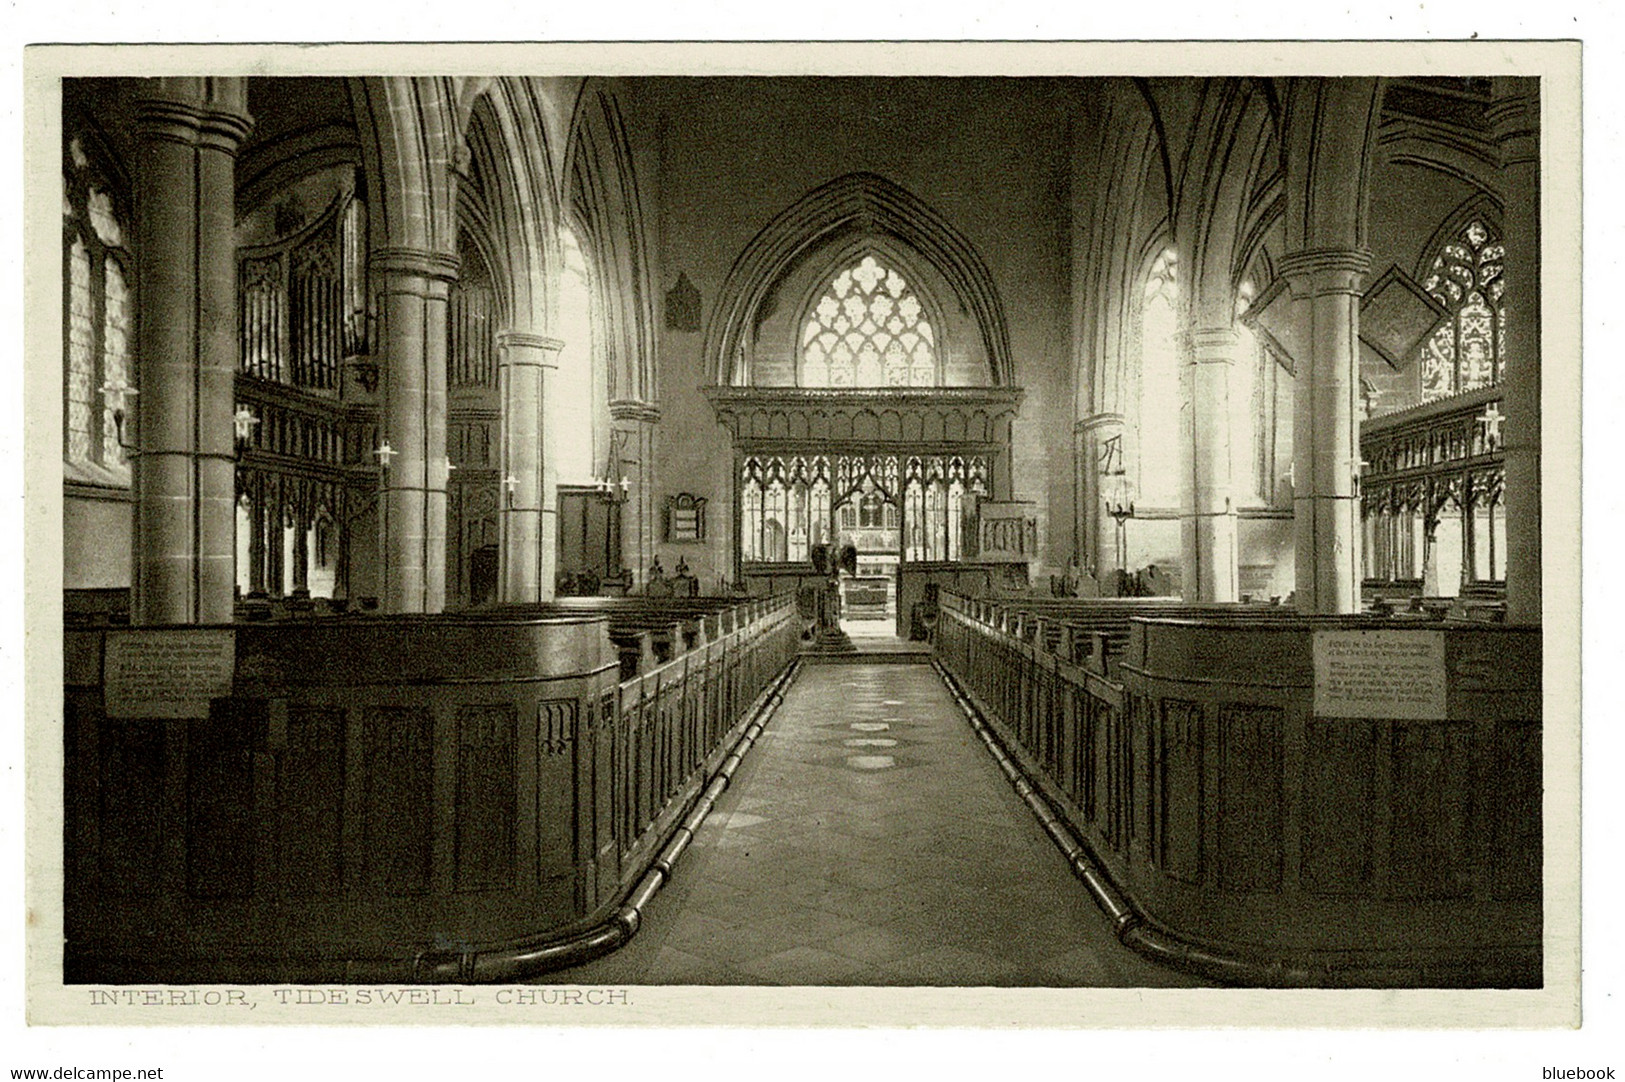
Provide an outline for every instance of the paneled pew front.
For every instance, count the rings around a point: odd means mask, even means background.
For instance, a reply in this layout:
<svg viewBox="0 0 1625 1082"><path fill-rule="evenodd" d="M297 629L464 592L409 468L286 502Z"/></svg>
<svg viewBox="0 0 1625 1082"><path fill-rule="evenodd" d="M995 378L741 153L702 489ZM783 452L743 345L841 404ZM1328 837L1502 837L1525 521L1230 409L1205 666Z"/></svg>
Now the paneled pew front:
<svg viewBox="0 0 1625 1082"><path fill-rule="evenodd" d="M606 615L555 608L422 617L360 616L202 628L70 629L66 634L64 969L69 982L390 981L511 979L608 950L636 930L635 895L644 895L665 846L794 659L799 629L789 597L727 605L681 652L623 682Z"/></svg>
<svg viewBox="0 0 1625 1082"><path fill-rule="evenodd" d="M945 597L935 656L1071 861L1131 945L1163 960L1235 983L1282 986L1539 987L1542 973L1541 640L1539 629L1467 624L1415 624L1370 617L1310 618L1232 609L1130 619L1129 641L1109 676L1051 630L1064 613L1021 614L1011 604ZM1096 602L1076 601L1072 620L1087 624Z"/></svg>
<svg viewBox="0 0 1625 1082"><path fill-rule="evenodd" d="M733 609L747 599L702 596L690 598L636 598L600 597L561 597L548 606L559 611L584 614L595 613L607 616L609 634L620 655L622 680L664 663L683 651L691 648L701 639L714 639L731 622Z"/></svg>

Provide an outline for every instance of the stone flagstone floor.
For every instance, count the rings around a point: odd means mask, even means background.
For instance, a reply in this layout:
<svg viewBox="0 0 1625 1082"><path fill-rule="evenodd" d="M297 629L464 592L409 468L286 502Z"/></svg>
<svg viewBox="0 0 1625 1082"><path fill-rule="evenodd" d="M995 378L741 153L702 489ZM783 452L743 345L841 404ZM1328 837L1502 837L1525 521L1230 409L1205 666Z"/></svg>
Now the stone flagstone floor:
<svg viewBox="0 0 1625 1082"><path fill-rule="evenodd" d="M916 664L806 665L666 885L645 909L643 927L628 945L608 957L545 977L548 984L616 984L1123 987L1191 987L1198 979L1161 968L1122 946L928 666Z"/></svg>

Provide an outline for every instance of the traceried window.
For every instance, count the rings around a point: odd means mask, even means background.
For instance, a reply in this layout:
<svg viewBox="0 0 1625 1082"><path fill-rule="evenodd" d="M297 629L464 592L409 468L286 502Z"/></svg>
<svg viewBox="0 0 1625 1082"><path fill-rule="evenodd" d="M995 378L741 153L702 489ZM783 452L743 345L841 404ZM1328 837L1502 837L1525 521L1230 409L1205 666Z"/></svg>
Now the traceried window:
<svg viewBox="0 0 1625 1082"><path fill-rule="evenodd" d="M1421 394L1424 402L1500 383L1505 364L1506 311L1504 301L1504 247L1483 221L1475 218L1440 250L1423 284L1425 289L1454 314L1423 346L1420 361Z"/></svg>
<svg viewBox="0 0 1625 1082"><path fill-rule="evenodd" d="M63 206L65 283L64 300L64 457L85 480L120 485L129 483L128 465L121 448L117 411L134 408L126 394L134 391L131 364L132 313L124 230L109 192L96 177L77 139L70 144L66 169Z"/></svg>
<svg viewBox="0 0 1625 1082"><path fill-rule="evenodd" d="M798 384L807 387L928 387L938 385L937 336L919 297L903 276L870 254L835 275L827 290L810 311L801 333Z"/></svg>
<svg viewBox="0 0 1625 1082"><path fill-rule="evenodd" d="M1177 336L1178 328L1176 271L1178 255L1170 248L1159 255L1145 284L1141 313L1141 359L1138 419L1138 494L1140 505L1151 507L1173 507L1179 505L1180 431L1179 422L1181 401Z"/></svg>

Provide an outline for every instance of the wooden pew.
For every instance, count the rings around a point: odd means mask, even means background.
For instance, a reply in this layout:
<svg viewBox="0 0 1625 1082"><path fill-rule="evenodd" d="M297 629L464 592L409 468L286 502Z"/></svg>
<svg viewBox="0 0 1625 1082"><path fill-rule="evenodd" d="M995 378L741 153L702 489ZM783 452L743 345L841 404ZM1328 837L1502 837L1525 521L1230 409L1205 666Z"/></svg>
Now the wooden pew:
<svg viewBox="0 0 1625 1082"><path fill-rule="evenodd" d="M1111 673L1079 665L1060 652L1101 608L945 596L934 654L988 732L1036 794L1034 808L1066 822L1075 868L1131 941L1226 982L1371 987L1538 987L1541 980L1541 630L1453 619L1420 627L1385 615L1308 616L1280 607L1160 605L1155 612L1118 609L1131 638ZM1320 635L1372 636L1404 655L1418 632L1438 639L1440 699L1393 706L1376 694L1355 713L1320 703ZM1450 814L1460 806L1486 809L1483 815Z"/></svg>
<svg viewBox="0 0 1625 1082"><path fill-rule="evenodd" d="M1291 608L1263 603L1186 603L1176 599L1146 598L1096 599L1002 598L973 601L990 621L1026 642L1035 642L1041 633L1046 650L1062 654L1066 661L1106 676L1113 671L1115 660L1129 641L1132 621L1136 618L1217 618L1247 615L1270 620L1297 615ZM1070 651L1063 649L1063 639L1070 640Z"/></svg>

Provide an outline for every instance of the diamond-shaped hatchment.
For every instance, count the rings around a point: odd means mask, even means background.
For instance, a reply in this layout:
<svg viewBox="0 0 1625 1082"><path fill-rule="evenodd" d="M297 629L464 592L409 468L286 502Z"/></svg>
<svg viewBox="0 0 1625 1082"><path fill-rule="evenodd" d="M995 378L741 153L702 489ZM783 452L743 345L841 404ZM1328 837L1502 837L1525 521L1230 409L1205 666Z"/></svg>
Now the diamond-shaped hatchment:
<svg viewBox="0 0 1625 1082"><path fill-rule="evenodd" d="M1402 371L1417 354L1422 344L1451 313L1396 264L1391 266L1365 293L1360 306L1360 335L1363 359L1369 349L1396 371Z"/></svg>
<svg viewBox="0 0 1625 1082"><path fill-rule="evenodd" d="M1240 318L1278 361L1295 375L1299 361L1308 356L1307 328L1303 326L1302 314L1294 304L1287 280L1283 277L1277 279L1259 295Z"/></svg>

